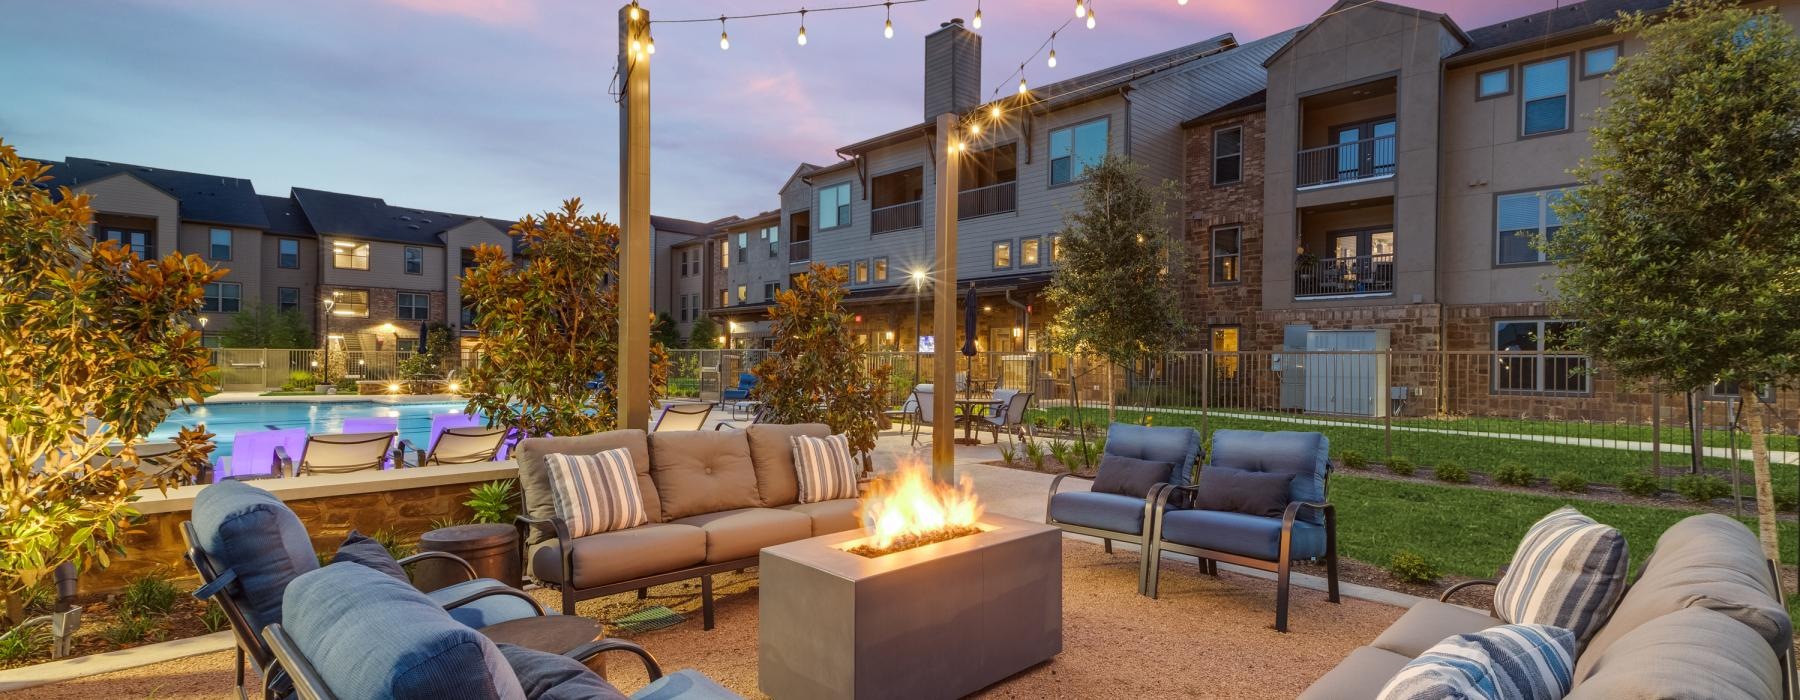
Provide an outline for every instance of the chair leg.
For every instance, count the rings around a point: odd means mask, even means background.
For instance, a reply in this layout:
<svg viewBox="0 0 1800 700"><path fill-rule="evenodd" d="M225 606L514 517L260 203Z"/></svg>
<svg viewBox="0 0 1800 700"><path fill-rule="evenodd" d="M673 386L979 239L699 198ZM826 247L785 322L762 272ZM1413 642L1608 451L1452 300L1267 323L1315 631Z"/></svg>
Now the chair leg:
<svg viewBox="0 0 1800 700"><path fill-rule="evenodd" d="M640 600L646 599L647 595L647 588L639 588L637 591L637 598Z"/></svg>
<svg viewBox="0 0 1800 700"><path fill-rule="evenodd" d="M710 574L701 576L703 617L703 630L711 631L714 627L715 616L713 596L713 580Z"/></svg>
<svg viewBox="0 0 1800 700"><path fill-rule="evenodd" d="M562 613L566 615L576 615L576 600L569 586L560 584L557 587L560 593Z"/></svg>
<svg viewBox="0 0 1800 700"><path fill-rule="evenodd" d="M1161 556L1160 547L1160 540L1153 538L1147 546L1148 550L1147 565L1148 569L1145 594L1152 599L1158 598Z"/></svg>
<svg viewBox="0 0 1800 700"><path fill-rule="evenodd" d="M1287 629L1287 623L1289 600L1290 562L1284 557L1278 567L1278 582L1275 629L1276 631L1285 633Z"/></svg>
<svg viewBox="0 0 1800 700"><path fill-rule="evenodd" d="M1103 538L1104 545L1104 549L1105 553L1109 554L1113 553L1112 540L1110 539Z"/></svg>
<svg viewBox="0 0 1800 700"><path fill-rule="evenodd" d="M238 695L241 700L247 700L245 661L245 652L243 646L239 645L236 648L236 684ZM268 685L265 680L265 696L269 694Z"/></svg>

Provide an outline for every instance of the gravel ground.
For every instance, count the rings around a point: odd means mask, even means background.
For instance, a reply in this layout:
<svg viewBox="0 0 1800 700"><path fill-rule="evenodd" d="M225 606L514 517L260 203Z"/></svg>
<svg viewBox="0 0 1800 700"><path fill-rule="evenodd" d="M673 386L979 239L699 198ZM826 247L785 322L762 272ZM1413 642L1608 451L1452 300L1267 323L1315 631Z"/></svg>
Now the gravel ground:
<svg viewBox="0 0 1800 700"><path fill-rule="evenodd" d="M1159 601L1135 595L1136 553L1105 554L1097 544L1064 540L1064 651L1054 660L1021 673L979 694L991 698L1189 697L1202 698L1292 698L1354 648L1372 639L1403 612L1400 608L1346 598L1341 605L1328 604L1320 592L1295 588L1289 634L1273 632L1273 582L1226 573L1217 579L1198 575L1193 564L1166 563ZM757 643L756 580L753 573L719 578L718 627L711 632L700 630L696 581L653 588L648 602L628 594L582 603L579 613L609 620L649 604L670 606L689 618L675 627L635 636L667 669L696 668L746 697L762 697L756 685ZM8 698L233 698L232 653L224 651L12 693ZM629 656L609 657L609 678L627 692L643 686L644 672ZM1178 658L1182 674L1150 673L1148 669L1166 668ZM537 592L547 604L558 599L552 592Z"/></svg>

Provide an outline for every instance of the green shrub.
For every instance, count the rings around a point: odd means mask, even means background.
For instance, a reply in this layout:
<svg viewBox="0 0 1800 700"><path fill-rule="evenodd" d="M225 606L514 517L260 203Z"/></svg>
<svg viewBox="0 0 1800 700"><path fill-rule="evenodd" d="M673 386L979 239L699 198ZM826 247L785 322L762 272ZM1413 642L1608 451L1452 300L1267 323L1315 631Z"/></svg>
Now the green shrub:
<svg viewBox="0 0 1800 700"><path fill-rule="evenodd" d="M1369 460L1360 453L1355 451L1347 450L1340 453L1339 461L1345 468L1357 470L1367 469Z"/></svg>
<svg viewBox="0 0 1800 700"><path fill-rule="evenodd" d="M1050 424L1048 418L1042 415L1040 415L1033 418L1032 423L1035 428L1041 431L1048 429Z"/></svg>
<svg viewBox="0 0 1800 700"><path fill-rule="evenodd" d="M357 380L346 377L337 380L334 385L338 394L357 394L359 391Z"/></svg>
<svg viewBox="0 0 1800 700"><path fill-rule="evenodd" d="M130 581L122 594L119 605L122 614L144 616L165 614L171 611L182 593L175 585L164 579L154 575L146 575Z"/></svg>
<svg viewBox="0 0 1800 700"><path fill-rule="evenodd" d="M16 662L25 660L41 653L48 648L50 639L48 627L41 625L33 625L29 627L22 626L16 627L0 635L0 662Z"/></svg>
<svg viewBox="0 0 1800 700"><path fill-rule="evenodd" d="M1067 417L1057 418L1056 425L1057 430L1066 432L1071 430L1073 425L1072 421Z"/></svg>
<svg viewBox="0 0 1800 700"><path fill-rule="evenodd" d="M368 536L386 548L396 560L416 553L417 549L416 542L409 543L403 540L403 536L391 530L383 529Z"/></svg>
<svg viewBox="0 0 1800 700"><path fill-rule="evenodd" d="M26 588L19 594L25 611L27 615L45 614L51 612L55 603L55 594L50 587L42 585L35 585Z"/></svg>
<svg viewBox="0 0 1800 700"><path fill-rule="evenodd" d="M228 627L229 621L221 606L217 602L209 601L200 617L203 627L209 632L218 632Z"/></svg>
<svg viewBox="0 0 1800 700"><path fill-rule="evenodd" d="M1050 448L1050 452L1054 459L1066 470L1070 470L1075 466L1073 460L1072 454L1073 450L1071 444L1065 441L1058 440L1051 443Z"/></svg>
<svg viewBox="0 0 1800 700"><path fill-rule="evenodd" d="M1730 497L1733 491L1729 483L1717 476L1705 475L1694 475L1690 474L1675 479L1674 490L1681 495L1691 501L1702 503L1709 502L1715 499Z"/></svg>
<svg viewBox="0 0 1800 700"><path fill-rule="evenodd" d="M306 370L294 370L289 373L288 378L281 388L285 391L311 391L317 383L314 373Z"/></svg>
<svg viewBox="0 0 1800 700"><path fill-rule="evenodd" d="M1618 487L1624 492L1630 495L1647 498L1659 495L1662 489L1658 478L1651 474L1643 472L1628 472L1620 477L1618 481Z"/></svg>
<svg viewBox="0 0 1800 700"><path fill-rule="evenodd" d="M1441 574L1438 568L1418 554L1405 550L1394 553L1386 570L1396 579L1406 583L1423 585L1432 583L1438 580Z"/></svg>
<svg viewBox="0 0 1800 700"><path fill-rule="evenodd" d="M472 521L476 523L510 523L517 497L514 479L505 479L480 484L470 488L471 498L463 503L474 511Z"/></svg>
<svg viewBox="0 0 1800 700"><path fill-rule="evenodd" d="M1777 490L1773 493L1777 511L1794 511L1800 504L1800 496L1791 491L1783 490Z"/></svg>
<svg viewBox="0 0 1800 700"><path fill-rule="evenodd" d="M1470 482L1470 476L1466 468L1454 462L1446 461L1437 465L1434 469L1433 475L1440 482L1461 484Z"/></svg>
<svg viewBox="0 0 1800 700"><path fill-rule="evenodd" d="M156 620L148 616L122 613L113 624L100 632L100 636L107 641L117 645L131 644L144 640L156 628Z"/></svg>
<svg viewBox="0 0 1800 700"><path fill-rule="evenodd" d="M1588 481L1579 473L1565 471L1557 473L1550 478L1551 487L1558 491L1573 493L1582 493L1588 490Z"/></svg>
<svg viewBox="0 0 1800 700"><path fill-rule="evenodd" d="M1395 475L1404 476L1412 476L1416 471L1416 466L1408 459L1401 457L1395 457L1388 460L1386 464L1387 469Z"/></svg>
<svg viewBox="0 0 1800 700"><path fill-rule="evenodd" d="M1024 442L1024 450L1027 461L1035 471L1043 471L1046 464L1046 453L1042 443L1034 440Z"/></svg>
<svg viewBox="0 0 1800 700"><path fill-rule="evenodd" d="M1007 444L999 446L998 450L1001 461L1006 465L1010 466L1014 464L1018 455L1016 450L1012 445Z"/></svg>
<svg viewBox="0 0 1800 700"><path fill-rule="evenodd" d="M1153 420L1154 416L1147 413L1140 417L1139 424L1147 427L1153 425Z"/></svg>
<svg viewBox="0 0 1800 700"><path fill-rule="evenodd" d="M1535 481L1535 474L1530 468L1515 462L1506 462L1495 468L1492 475L1496 483L1507 486L1522 487L1530 487Z"/></svg>

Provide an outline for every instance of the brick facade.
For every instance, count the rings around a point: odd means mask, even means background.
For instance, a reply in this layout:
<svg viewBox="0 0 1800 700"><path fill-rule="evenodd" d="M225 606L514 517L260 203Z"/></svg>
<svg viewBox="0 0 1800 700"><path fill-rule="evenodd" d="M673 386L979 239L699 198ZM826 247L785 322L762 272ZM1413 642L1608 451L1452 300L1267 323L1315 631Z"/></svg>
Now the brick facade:
<svg viewBox="0 0 1800 700"><path fill-rule="evenodd" d="M446 293L441 291L335 286L320 287L321 298L329 298L334 290L368 291L368 317L332 316L329 327L332 335L362 334L364 349L393 349L385 346L388 342L400 338L412 339L416 337L420 323L448 324ZM403 319L398 316L397 306L398 294L404 292L428 295L427 319L423 321L416 319ZM384 328L390 323L393 328ZM378 343L385 347L377 348Z"/></svg>
<svg viewBox="0 0 1800 700"><path fill-rule="evenodd" d="M1255 344L1256 315L1261 306L1262 291L1264 152L1265 115L1260 111L1190 126L1186 132L1186 159L1185 174L1188 209L1184 214L1189 270L1183 285L1182 296L1192 334L1188 347L1209 348L1208 329L1215 326L1239 326L1241 350L1251 350L1260 347L1280 347L1279 338L1273 346ZM1213 136L1218 130L1241 127L1241 177L1237 183L1213 185ZM1214 281L1212 232L1234 227L1240 230L1236 281Z"/></svg>

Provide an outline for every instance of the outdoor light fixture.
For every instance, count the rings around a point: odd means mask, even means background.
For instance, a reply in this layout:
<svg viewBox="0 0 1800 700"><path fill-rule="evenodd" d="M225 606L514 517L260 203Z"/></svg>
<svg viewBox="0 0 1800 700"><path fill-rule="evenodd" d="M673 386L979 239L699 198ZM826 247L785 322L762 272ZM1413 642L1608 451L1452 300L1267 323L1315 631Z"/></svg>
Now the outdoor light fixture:
<svg viewBox="0 0 1800 700"><path fill-rule="evenodd" d="M990 117L994 120L999 120L1001 116L1001 109L997 104L990 107Z"/></svg>
<svg viewBox="0 0 1800 700"><path fill-rule="evenodd" d="M1021 95L1025 95L1028 91L1027 83L1025 78L1022 75L1019 82L1018 93Z"/></svg>
<svg viewBox="0 0 1800 700"><path fill-rule="evenodd" d="M893 24L891 20L891 2L885 2L884 5L887 16L884 28L884 37L888 39L893 38L894 34Z"/></svg>
<svg viewBox="0 0 1800 700"><path fill-rule="evenodd" d="M806 11L802 9L799 13L800 19L800 24L797 39L797 44L801 46L805 46L808 40L804 19Z"/></svg>
<svg viewBox="0 0 1800 700"><path fill-rule="evenodd" d="M1079 18L1086 16L1088 12L1088 9L1084 0L1077 0L1075 6L1074 12L1076 17Z"/></svg>
<svg viewBox="0 0 1800 700"><path fill-rule="evenodd" d="M980 0L977 3L977 8L973 16L972 25L974 29L982 29L983 19Z"/></svg>
<svg viewBox="0 0 1800 700"><path fill-rule="evenodd" d="M634 21L640 19L641 13L640 9L634 1L629 8L629 18Z"/></svg>
<svg viewBox="0 0 1800 700"><path fill-rule="evenodd" d="M721 15L720 19L721 29L721 33L719 43L721 50L728 50L730 47L729 37L725 27L726 17Z"/></svg>
<svg viewBox="0 0 1800 700"><path fill-rule="evenodd" d="M460 384L456 382L451 382L448 386L448 390L453 393L456 393L460 391Z"/></svg>
<svg viewBox="0 0 1800 700"><path fill-rule="evenodd" d="M971 135L979 135L981 131L981 126L978 124L972 124L969 126Z"/></svg>
<svg viewBox="0 0 1800 700"><path fill-rule="evenodd" d="M401 387L401 385L397 383L390 383L388 386L388 390L392 393L398 393Z"/></svg>
<svg viewBox="0 0 1800 700"><path fill-rule="evenodd" d="M1086 27L1093 30L1096 26L1096 19L1095 14L1092 9L1088 10L1086 20Z"/></svg>
<svg viewBox="0 0 1800 700"><path fill-rule="evenodd" d="M1054 48L1052 48L1049 53L1047 61L1047 66L1051 68L1056 67L1057 63L1056 52Z"/></svg>
<svg viewBox="0 0 1800 700"><path fill-rule="evenodd" d="M656 52L656 47L653 36L646 36L645 54L652 55Z"/></svg>

